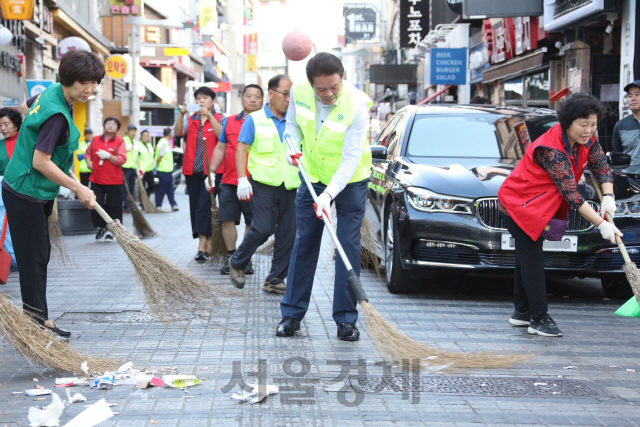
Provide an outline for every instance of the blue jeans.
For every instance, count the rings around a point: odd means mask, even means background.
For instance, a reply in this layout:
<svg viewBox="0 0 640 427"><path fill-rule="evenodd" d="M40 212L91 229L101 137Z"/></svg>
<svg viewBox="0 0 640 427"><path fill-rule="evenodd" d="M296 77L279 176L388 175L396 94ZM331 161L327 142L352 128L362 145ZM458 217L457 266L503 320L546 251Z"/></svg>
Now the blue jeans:
<svg viewBox="0 0 640 427"><path fill-rule="evenodd" d="M169 202L172 207L177 205L174 198L173 181L173 177L171 172L163 172L157 171L157 175L159 179L159 183L158 187L156 191L156 207L160 208L163 204L164 196L167 195Z"/></svg>
<svg viewBox="0 0 640 427"><path fill-rule="evenodd" d="M308 308L319 256L324 224L316 215L311 194L303 181L296 198L296 224L298 229L289 267L287 289L281 304L281 316L289 316L301 320L305 315ZM331 202L336 204L337 218L337 236L355 272L359 277L361 258L360 231L364 215L368 180L347 185L343 191ZM355 323L358 317L356 306L357 301L355 295L347 283L347 270L339 254L335 261L335 276L333 302L333 318L337 325L348 322ZM317 183L312 185L319 196L327 186Z"/></svg>

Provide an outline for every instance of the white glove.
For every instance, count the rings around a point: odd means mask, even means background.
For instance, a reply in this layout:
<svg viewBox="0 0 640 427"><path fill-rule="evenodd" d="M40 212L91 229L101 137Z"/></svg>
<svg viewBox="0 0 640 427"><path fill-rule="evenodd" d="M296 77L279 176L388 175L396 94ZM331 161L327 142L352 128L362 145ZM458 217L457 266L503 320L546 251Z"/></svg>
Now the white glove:
<svg viewBox="0 0 640 427"><path fill-rule="evenodd" d="M299 166L298 162L302 155L302 153L298 152L292 152L287 149L286 159L289 165L293 167L299 167Z"/></svg>
<svg viewBox="0 0 640 427"><path fill-rule="evenodd" d="M605 220L598 227L599 230L603 238L610 241L615 244L616 242L615 235L622 237L623 235L615 226Z"/></svg>
<svg viewBox="0 0 640 427"><path fill-rule="evenodd" d="M238 178L238 182L237 193L239 199L244 201L248 201L253 194L252 191L252 187L247 178L248 177L242 177Z"/></svg>
<svg viewBox="0 0 640 427"><path fill-rule="evenodd" d="M207 191L211 194L212 194L215 188L215 173L213 172L212 171L209 175L211 179L209 181L209 178L205 179L205 187ZM208 183L211 182L211 185Z"/></svg>
<svg viewBox="0 0 640 427"><path fill-rule="evenodd" d="M615 201L615 199L611 196L604 196L602 200L600 212L602 216L606 218L604 213L609 213L612 219L614 218L615 212L617 208Z"/></svg>
<svg viewBox="0 0 640 427"><path fill-rule="evenodd" d="M331 216L330 214L331 210L330 206L331 200L331 196L327 193L323 192L317 199L317 203L314 203L314 208L316 212L316 216L321 219L323 211L330 223L331 221Z"/></svg>
<svg viewBox="0 0 640 427"><path fill-rule="evenodd" d="M105 160L103 159L107 159L110 157L110 153L107 151L102 149L97 151L97 155L100 159Z"/></svg>

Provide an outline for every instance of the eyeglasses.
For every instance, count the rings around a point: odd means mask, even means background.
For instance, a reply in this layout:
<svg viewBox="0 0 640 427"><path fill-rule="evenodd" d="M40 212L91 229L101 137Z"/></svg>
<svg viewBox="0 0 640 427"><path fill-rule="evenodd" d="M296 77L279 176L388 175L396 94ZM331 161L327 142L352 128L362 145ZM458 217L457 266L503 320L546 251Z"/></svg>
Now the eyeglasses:
<svg viewBox="0 0 640 427"><path fill-rule="evenodd" d="M281 92L274 89L270 89L273 91L282 95L282 97L286 99L290 97L290 92L287 91Z"/></svg>

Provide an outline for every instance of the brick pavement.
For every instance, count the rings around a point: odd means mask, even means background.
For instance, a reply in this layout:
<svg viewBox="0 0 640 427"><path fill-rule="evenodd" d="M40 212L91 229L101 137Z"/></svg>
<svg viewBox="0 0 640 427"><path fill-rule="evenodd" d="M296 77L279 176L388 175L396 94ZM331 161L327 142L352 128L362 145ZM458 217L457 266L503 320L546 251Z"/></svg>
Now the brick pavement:
<svg viewBox="0 0 640 427"><path fill-rule="evenodd" d="M134 386L122 385L109 392L76 387L71 391L83 393L91 404L104 396L118 414L101 426L146 426L153 419L161 426L388 426L475 426L479 425L618 426L640 426L640 364L638 360L638 319L620 318L612 314L621 302L605 301L597 280L550 281L550 312L566 335L562 340L528 336L525 329L515 329L506 324L511 310L508 280L463 278L424 282L425 293L392 296L372 270L362 274L372 304L387 318L414 338L435 347L457 351L499 350L536 355L531 361L506 369L470 371L465 377L478 378L473 388L454 386L454 377L436 374L438 385L429 392L411 393L388 387L378 393L357 394L338 390L348 390L354 377L331 384L342 371L336 361L365 361L367 373L372 381L386 373L400 373L400 367L382 366L365 325L361 324L362 339L356 343L339 342L331 315L333 268L331 244L325 240L310 307L298 337L286 339L276 338L273 331L279 319L279 296L264 294L260 289L270 263L266 255L254 256L256 275L247 277L246 298L227 299L212 317L226 328L211 327L196 319L190 325L192 333L159 323L148 316L144 298L126 256L116 243L96 243L91 235L65 237L75 263L70 268L54 262L51 266L48 297L52 319L73 333L73 344L92 352L105 352L148 369L175 367L182 373L208 378L189 392L193 398L183 399L184 392L174 389L149 389L145 400L132 397ZM49 397L42 403L10 392L32 388L31 378L40 377L39 384L50 388L58 374L47 369L34 368L3 341L0 368L0 426L27 425L27 407L50 403ZM188 201L181 186L176 197L182 211L146 216L160 236L145 242L203 279L229 287L228 276L219 276L217 269L193 263L197 243L189 238ZM255 406L230 400L231 392L221 391L233 378L234 361L248 384L262 375L282 388L281 393ZM526 387L514 383L502 389L516 395L482 394L481 377L503 377L505 382L520 380L552 384L566 378L574 391L587 390L584 397L572 397L566 392L535 397L527 396ZM85 408L79 402L67 408L61 419L61 426ZM2 290L19 297L18 276L14 273ZM131 216L125 216L125 226L131 230ZM357 405L347 403L362 399Z"/></svg>

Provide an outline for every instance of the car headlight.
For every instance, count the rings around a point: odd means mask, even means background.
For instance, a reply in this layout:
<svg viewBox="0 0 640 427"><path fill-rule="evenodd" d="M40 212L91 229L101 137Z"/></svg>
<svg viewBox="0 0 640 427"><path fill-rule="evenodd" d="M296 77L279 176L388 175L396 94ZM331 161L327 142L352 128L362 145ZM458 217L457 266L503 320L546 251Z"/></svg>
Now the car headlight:
<svg viewBox="0 0 640 427"><path fill-rule="evenodd" d="M640 199L635 198L623 202L617 201L617 208L615 214L616 218L623 217L640 218Z"/></svg>
<svg viewBox="0 0 640 427"><path fill-rule="evenodd" d="M471 208L473 200L462 198L443 195L438 194L422 188L412 187L407 188L407 197L411 206L418 211L467 214L472 214Z"/></svg>

